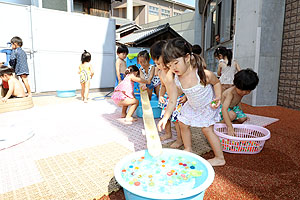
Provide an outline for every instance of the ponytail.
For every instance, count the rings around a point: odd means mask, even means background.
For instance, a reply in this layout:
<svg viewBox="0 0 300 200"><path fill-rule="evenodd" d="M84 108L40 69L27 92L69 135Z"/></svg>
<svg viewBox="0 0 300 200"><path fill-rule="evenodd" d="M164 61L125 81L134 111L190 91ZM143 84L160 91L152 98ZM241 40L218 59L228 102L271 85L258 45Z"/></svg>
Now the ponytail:
<svg viewBox="0 0 300 200"><path fill-rule="evenodd" d="M138 77L139 75L139 70L137 66L136 65L132 65L128 67L125 71L125 75L126 75L130 74L134 72L138 72L137 75Z"/></svg>
<svg viewBox="0 0 300 200"><path fill-rule="evenodd" d="M205 87L207 83L206 76L204 69L206 69L206 64L204 60L201 56L197 55L198 54L191 53L191 56L190 61L193 68L197 67L198 71L198 74L200 78L201 82Z"/></svg>
<svg viewBox="0 0 300 200"><path fill-rule="evenodd" d="M227 49L227 56L228 62L227 66L231 66L232 62L232 58L233 54L232 56L232 50L231 49Z"/></svg>

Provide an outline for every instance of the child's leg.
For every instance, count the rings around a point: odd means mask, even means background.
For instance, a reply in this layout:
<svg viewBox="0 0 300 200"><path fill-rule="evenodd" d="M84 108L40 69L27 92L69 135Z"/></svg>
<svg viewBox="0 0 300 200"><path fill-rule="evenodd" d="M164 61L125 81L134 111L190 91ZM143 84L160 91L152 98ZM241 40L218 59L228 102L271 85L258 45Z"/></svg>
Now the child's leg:
<svg viewBox="0 0 300 200"><path fill-rule="evenodd" d="M240 118L236 120L239 124L241 124L247 120L247 117L242 117L244 118Z"/></svg>
<svg viewBox="0 0 300 200"><path fill-rule="evenodd" d="M149 97L149 101L151 101L153 89L151 89L147 88L147 92Z"/></svg>
<svg viewBox="0 0 300 200"><path fill-rule="evenodd" d="M182 146L183 144L181 133L180 126L179 127L179 122L175 122L174 125L175 123L175 127L177 134L177 138L175 142L171 145L169 146L172 148L178 148Z"/></svg>
<svg viewBox="0 0 300 200"><path fill-rule="evenodd" d="M28 75L24 74L20 76L22 77L21 78L24 84L28 94L28 96L31 96L31 92L28 80Z"/></svg>
<svg viewBox="0 0 300 200"><path fill-rule="evenodd" d="M161 139L159 140L163 141L171 138L172 137L171 124L170 120L168 120L165 127L165 134L159 138Z"/></svg>
<svg viewBox="0 0 300 200"><path fill-rule="evenodd" d="M119 105L124 106L130 106L130 107L126 115L125 120L126 121L130 122L131 121L136 121L137 119L132 117L133 114L137 108L139 104L139 102L136 98L130 99L132 98L126 98L125 100L121 101Z"/></svg>
<svg viewBox="0 0 300 200"><path fill-rule="evenodd" d="M154 90L155 90L155 95L156 93L157 97L159 97L160 87L160 85L156 86Z"/></svg>
<svg viewBox="0 0 300 200"><path fill-rule="evenodd" d="M179 124L181 132L182 139L184 146L184 150L187 151L192 152L192 148L191 133L190 126L183 124L185 123L179 122Z"/></svg>
<svg viewBox="0 0 300 200"><path fill-rule="evenodd" d="M88 101L89 89L90 85L90 81L87 81L85 84L84 98L84 102L87 102Z"/></svg>
<svg viewBox="0 0 300 200"><path fill-rule="evenodd" d="M121 118L125 118L126 116L128 106L122 106L122 111Z"/></svg>
<svg viewBox="0 0 300 200"><path fill-rule="evenodd" d="M81 83L81 99L84 100L85 88L85 83L83 83L85 82Z"/></svg>
<svg viewBox="0 0 300 200"><path fill-rule="evenodd" d="M202 130L203 133L207 139L215 155L216 156L212 159L209 159L208 162L213 166L221 166L225 165L225 161L221 145L219 137L214 133L213 129L213 125L212 125L208 127L203 127Z"/></svg>
<svg viewBox="0 0 300 200"><path fill-rule="evenodd" d="M234 121L237 115L236 114L233 110L232 110L228 112L229 116L229 117L232 123ZM225 123L225 120L224 119L220 122Z"/></svg>

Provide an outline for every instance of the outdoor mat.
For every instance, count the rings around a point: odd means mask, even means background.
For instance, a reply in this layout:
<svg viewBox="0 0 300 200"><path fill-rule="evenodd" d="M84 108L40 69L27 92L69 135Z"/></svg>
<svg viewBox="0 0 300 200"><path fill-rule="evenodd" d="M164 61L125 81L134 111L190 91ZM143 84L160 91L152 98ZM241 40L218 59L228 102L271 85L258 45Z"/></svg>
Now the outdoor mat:
<svg viewBox="0 0 300 200"><path fill-rule="evenodd" d="M85 200L97 198L98 199L105 195L118 190L120 187L114 178L114 167L119 160L132 151L114 142L94 147L83 149L76 151L42 159L36 161L39 170L43 180L42 182L25 187L9 192L0 195L0 199L10 200L15 199L44 199L63 200L80 199Z"/></svg>

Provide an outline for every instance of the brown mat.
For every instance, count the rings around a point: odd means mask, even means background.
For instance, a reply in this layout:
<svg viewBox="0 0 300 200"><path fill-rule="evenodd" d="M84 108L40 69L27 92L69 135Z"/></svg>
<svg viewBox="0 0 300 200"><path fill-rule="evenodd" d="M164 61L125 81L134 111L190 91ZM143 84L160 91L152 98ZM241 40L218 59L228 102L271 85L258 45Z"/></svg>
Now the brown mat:
<svg viewBox="0 0 300 200"><path fill-rule="evenodd" d="M0 194L0 199L10 200L11 199L32 199L36 200L43 199L68 200L72 199L85 200L97 198L97 199L119 189L120 187L114 179L114 167L119 160L131 152L131 151L117 143L113 142L99 146L84 149L39 160L36 163L44 181L39 183L35 184L2 194Z"/></svg>

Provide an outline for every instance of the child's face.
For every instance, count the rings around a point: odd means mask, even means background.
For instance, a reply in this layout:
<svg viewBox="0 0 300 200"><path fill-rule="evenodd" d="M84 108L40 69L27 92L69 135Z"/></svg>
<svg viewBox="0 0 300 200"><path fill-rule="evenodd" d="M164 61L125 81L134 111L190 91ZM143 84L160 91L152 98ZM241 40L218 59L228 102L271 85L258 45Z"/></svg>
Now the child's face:
<svg viewBox="0 0 300 200"><path fill-rule="evenodd" d="M236 91L238 95L242 96L242 97L251 93L251 90L243 90L236 88Z"/></svg>
<svg viewBox="0 0 300 200"><path fill-rule="evenodd" d="M17 44L18 43L12 43L12 49L15 49L19 47Z"/></svg>
<svg viewBox="0 0 300 200"><path fill-rule="evenodd" d="M187 71L188 67L187 62L189 58L189 56L184 56L186 57L182 57L175 59L169 63L167 65L168 68L170 68L174 74L181 76L182 75Z"/></svg>
<svg viewBox="0 0 300 200"><path fill-rule="evenodd" d="M147 67L149 65L149 61L142 57L139 57L138 59L138 63L143 67Z"/></svg>
<svg viewBox="0 0 300 200"><path fill-rule="evenodd" d="M127 53L119 53L117 54L119 58L123 60L127 57Z"/></svg>
<svg viewBox="0 0 300 200"><path fill-rule="evenodd" d="M156 65L158 68L158 69L162 70L166 68L166 67L163 62L162 57L161 55L159 58L160 59L154 60L154 61Z"/></svg>

